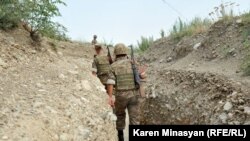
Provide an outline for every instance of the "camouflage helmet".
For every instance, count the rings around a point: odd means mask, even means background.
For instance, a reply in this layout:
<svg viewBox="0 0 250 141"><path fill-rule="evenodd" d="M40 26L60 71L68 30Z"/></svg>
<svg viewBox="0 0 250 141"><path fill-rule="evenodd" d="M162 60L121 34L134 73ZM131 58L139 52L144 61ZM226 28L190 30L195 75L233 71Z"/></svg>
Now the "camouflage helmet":
<svg viewBox="0 0 250 141"><path fill-rule="evenodd" d="M94 47L95 45L95 49L101 49L102 47L102 45L100 44L95 44Z"/></svg>
<svg viewBox="0 0 250 141"><path fill-rule="evenodd" d="M128 53L127 47L122 43L119 43L115 45L114 52L115 55L127 55Z"/></svg>

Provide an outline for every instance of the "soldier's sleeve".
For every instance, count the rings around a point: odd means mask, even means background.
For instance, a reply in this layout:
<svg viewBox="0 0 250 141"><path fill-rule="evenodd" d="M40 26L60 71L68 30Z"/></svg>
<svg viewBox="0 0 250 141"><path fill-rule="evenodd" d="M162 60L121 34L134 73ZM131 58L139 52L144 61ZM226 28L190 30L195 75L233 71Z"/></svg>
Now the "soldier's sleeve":
<svg viewBox="0 0 250 141"><path fill-rule="evenodd" d="M92 72L98 73L97 72L97 66L95 60L93 60L92 65Z"/></svg>
<svg viewBox="0 0 250 141"><path fill-rule="evenodd" d="M112 65L110 68L110 73L108 75L108 79L106 84L115 85L115 76L113 72Z"/></svg>

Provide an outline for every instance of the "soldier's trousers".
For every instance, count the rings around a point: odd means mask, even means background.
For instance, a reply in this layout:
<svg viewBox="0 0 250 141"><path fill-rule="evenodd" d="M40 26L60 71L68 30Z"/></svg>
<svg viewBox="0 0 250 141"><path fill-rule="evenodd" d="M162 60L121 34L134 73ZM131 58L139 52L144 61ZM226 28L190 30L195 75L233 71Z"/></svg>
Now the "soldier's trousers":
<svg viewBox="0 0 250 141"><path fill-rule="evenodd" d="M131 90L129 91L117 91L115 95L115 113L117 117L116 126L117 130L122 130L125 128L126 122L125 124L126 118L126 114L125 110L127 109L128 110L129 120L129 124L132 125L139 125L140 121L140 117L139 96L139 91L137 90Z"/></svg>

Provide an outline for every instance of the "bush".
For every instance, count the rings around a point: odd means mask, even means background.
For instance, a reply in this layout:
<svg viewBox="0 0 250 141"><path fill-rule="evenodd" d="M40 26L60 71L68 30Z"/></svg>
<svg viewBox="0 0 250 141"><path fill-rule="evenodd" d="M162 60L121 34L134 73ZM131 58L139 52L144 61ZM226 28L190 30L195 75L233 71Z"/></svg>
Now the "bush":
<svg viewBox="0 0 250 141"><path fill-rule="evenodd" d="M11 29L22 23L25 27L26 30L29 31L31 36L33 40L37 40L38 36L38 33L43 35L46 36L57 39L66 39L66 34L65 36L66 28L59 24L52 21L52 17L53 18L57 16L61 16L59 10L57 6L58 4L62 4L65 5L65 3L61 0L23 0L22 1L18 0L1 0L0 3L0 21L1 25L0 28L3 29Z"/></svg>
<svg viewBox="0 0 250 141"><path fill-rule="evenodd" d="M16 0L1 0L0 3L0 29L4 29L4 30L16 28L20 22L21 20L21 16L19 11L15 9L15 7L18 3L18 1Z"/></svg>
<svg viewBox="0 0 250 141"><path fill-rule="evenodd" d="M179 19L174 25L170 31L170 37L176 41L180 41L184 36L191 36L196 34L205 32L209 28L212 23L209 19L205 19L203 20L200 18L196 17L189 23L188 24L184 22L179 18Z"/></svg>
<svg viewBox="0 0 250 141"><path fill-rule="evenodd" d="M243 71L244 75L249 76L250 76L250 55L247 55L244 60L242 64L241 63L241 68Z"/></svg>
<svg viewBox="0 0 250 141"><path fill-rule="evenodd" d="M153 43L154 41L153 37L147 37L149 38L145 37L142 36L140 41L137 41L137 45L138 47L137 48L139 52L143 52L147 50Z"/></svg>
<svg viewBox="0 0 250 141"><path fill-rule="evenodd" d="M243 24L244 23L250 24L250 11L246 13L241 16L243 20Z"/></svg>

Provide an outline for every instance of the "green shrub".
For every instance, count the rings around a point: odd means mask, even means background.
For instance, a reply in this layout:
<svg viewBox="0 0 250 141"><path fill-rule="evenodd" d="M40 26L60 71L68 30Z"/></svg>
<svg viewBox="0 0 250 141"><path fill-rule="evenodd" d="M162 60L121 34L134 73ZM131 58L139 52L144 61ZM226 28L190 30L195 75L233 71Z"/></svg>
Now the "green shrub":
<svg viewBox="0 0 250 141"><path fill-rule="evenodd" d="M250 11L246 13L241 16L243 20L243 23L248 24L250 24Z"/></svg>
<svg viewBox="0 0 250 141"><path fill-rule="evenodd" d="M243 71L244 75L249 76L250 76L250 55L246 56L242 64L241 63L241 68Z"/></svg>
<svg viewBox="0 0 250 141"><path fill-rule="evenodd" d="M143 52L147 50L153 43L154 41L153 37L147 37L149 38L145 37L142 36L140 41L137 41L137 48L139 52Z"/></svg>
<svg viewBox="0 0 250 141"><path fill-rule="evenodd" d="M58 4L62 4L65 5L65 3L61 0L7 0L1 0L0 3L0 28L3 29L11 29L18 26L18 24L22 24L27 28L25 28L30 34L33 40L35 40L38 34L38 33L51 38L60 39L64 40L67 38L65 32L66 32L66 28L59 24L52 21L52 18L59 16L61 16L59 10L57 6Z"/></svg>
<svg viewBox="0 0 250 141"><path fill-rule="evenodd" d="M17 27L21 20L21 16L22 17L19 11L15 9L15 7L19 2L16 0L1 0L0 3L0 29L5 29L3 30L12 29L16 27Z"/></svg>
<svg viewBox="0 0 250 141"><path fill-rule="evenodd" d="M205 32L209 28L212 23L209 19L203 19L196 17L189 23L187 23L183 22L179 17L179 20L175 23L170 31L170 37L176 41L180 41L184 36L190 36L201 33Z"/></svg>

